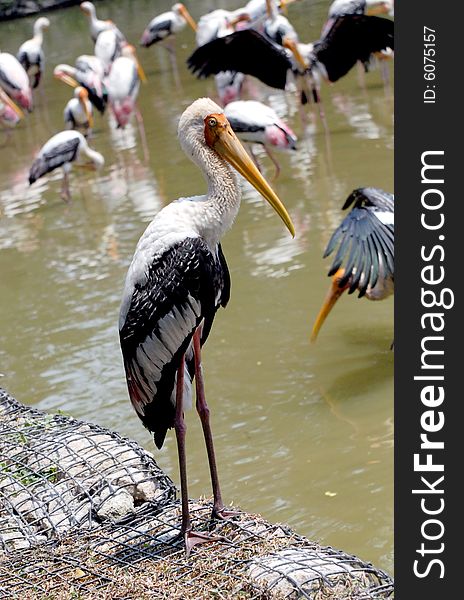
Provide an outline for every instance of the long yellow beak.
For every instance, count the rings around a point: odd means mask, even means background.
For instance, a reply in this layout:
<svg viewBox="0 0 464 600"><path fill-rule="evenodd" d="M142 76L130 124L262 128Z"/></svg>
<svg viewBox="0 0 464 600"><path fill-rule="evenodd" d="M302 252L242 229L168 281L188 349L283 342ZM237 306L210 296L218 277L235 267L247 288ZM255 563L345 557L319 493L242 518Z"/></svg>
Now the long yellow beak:
<svg viewBox="0 0 464 600"><path fill-rule="evenodd" d="M291 51L295 58L297 62L304 71L306 70L308 66L305 61L303 57L298 49L297 43L293 40L286 37L283 41L283 46Z"/></svg>
<svg viewBox="0 0 464 600"><path fill-rule="evenodd" d="M147 78L143 68L138 59L136 55L134 55L135 60L136 62L137 72L141 81L146 84L147 82Z"/></svg>
<svg viewBox="0 0 464 600"><path fill-rule="evenodd" d="M196 23L184 5L181 5L179 11L187 23L192 29L192 30L196 32L197 30L197 25Z"/></svg>
<svg viewBox="0 0 464 600"><path fill-rule="evenodd" d="M0 89L0 101L9 106L17 115L20 119L25 117L23 116L25 116L23 112L9 96L4 91Z"/></svg>
<svg viewBox="0 0 464 600"><path fill-rule="evenodd" d="M87 121L89 125L89 128L93 128L94 124L93 116L91 112L89 109L87 101L88 95L83 94L79 96L79 100L83 108L86 115Z"/></svg>
<svg viewBox="0 0 464 600"><path fill-rule="evenodd" d="M77 81L72 77L62 72L56 72L57 73L54 73L55 78L56 78L70 86L74 88L78 86L79 85Z"/></svg>
<svg viewBox="0 0 464 600"><path fill-rule="evenodd" d="M295 230L291 219L285 207L268 183L261 174L249 156L233 131L227 119L224 114L210 114L205 119L205 137L206 143L235 168L269 203L281 218L293 237L295 236Z"/></svg>
<svg viewBox="0 0 464 600"><path fill-rule="evenodd" d="M344 269L339 269L332 278L332 282L326 297L314 323L311 335L311 342L315 342L318 336L320 330L327 317L337 301L349 286L339 287L339 281L344 273Z"/></svg>

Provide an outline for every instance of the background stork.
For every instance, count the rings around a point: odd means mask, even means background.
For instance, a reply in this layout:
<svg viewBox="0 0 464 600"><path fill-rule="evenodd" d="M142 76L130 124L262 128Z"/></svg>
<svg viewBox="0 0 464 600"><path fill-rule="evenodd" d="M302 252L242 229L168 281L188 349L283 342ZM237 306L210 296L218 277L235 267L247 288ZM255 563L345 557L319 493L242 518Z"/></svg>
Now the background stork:
<svg viewBox="0 0 464 600"><path fill-rule="evenodd" d="M31 112L33 107L32 93L27 73L16 57L9 53L4 52L0 52L0 87L23 108Z"/></svg>
<svg viewBox="0 0 464 600"><path fill-rule="evenodd" d="M39 152L32 165L29 174L29 184L32 184L41 177L59 167L63 167L64 174L61 195L66 202L71 199L69 185L69 173L71 169L71 163L78 160L83 153L91 160L91 164L84 164L79 166L90 168L101 168L104 164L104 159L102 155L89 147L85 138L80 132L73 130L68 130L59 132L50 138L44 145Z"/></svg>
<svg viewBox="0 0 464 600"><path fill-rule="evenodd" d="M86 138L90 134L93 127L93 114L92 105L89 99L87 90L81 86L77 86L74 90L74 97L67 102L64 111L64 120L66 129L82 129Z"/></svg>
<svg viewBox="0 0 464 600"><path fill-rule="evenodd" d="M84 87L87 91L91 102L98 111L103 114L107 103L107 94L103 84L104 72L104 65L98 58L92 55L81 55L76 60L74 67L66 64L60 64L55 67L54 72L55 77L74 88L79 85Z"/></svg>
<svg viewBox="0 0 464 600"><path fill-rule="evenodd" d="M256 77L268 86L285 90L288 71L318 71L328 82L335 82L347 73L360 60L365 63L373 52L388 52L394 49L394 23L387 19L362 15L336 18L321 38L311 46L304 45L311 52L305 59L296 44L287 38L287 45L292 52L272 42L256 31L249 29L235 32L224 37L216 39L196 49L187 61L189 68L201 78L226 70L239 71Z"/></svg>
<svg viewBox="0 0 464 600"><path fill-rule="evenodd" d="M35 88L39 85L44 66L44 55L42 47L43 41L43 31L49 27L50 23L49 18L41 17L35 21L33 29L33 37L22 44L19 49L17 54L17 58L27 73L30 79L32 87Z"/></svg>
<svg viewBox="0 0 464 600"><path fill-rule="evenodd" d="M202 424L208 456L214 498L213 517L226 517L220 489L201 369L201 347L207 339L217 309L227 304L230 292L230 276L220 244L221 237L231 226L239 210L241 193L239 181L229 163L253 185L269 201L294 235L293 225L283 205L256 168L233 132L220 107L208 98L201 98L186 109L180 119L178 129L179 140L184 151L202 171L208 182L208 194L201 196L182 198L168 205L159 212L140 239L126 278L119 320L120 339L129 393L134 408L144 424L154 435L155 444L161 449L168 429L174 427L177 439L181 482L182 514L181 534L184 538L187 554L194 545L212 538L191 530L189 511L185 454L185 426L183 413L192 396L192 379L196 381L196 405Z"/></svg>
<svg viewBox="0 0 464 600"><path fill-rule="evenodd" d="M343 207L344 211L353 204L352 209L332 235L324 254L324 258L330 255L337 247L337 252L328 274L333 280L327 296L313 326L311 340L315 342L320 329L326 318L340 296L347 290L350 294L358 289L360 297L365 297L370 300L382 300L394 293L394 196L380 189L368 187L354 190L347 199Z"/></svg>
<svg viewBox="0 0 464 600"><path fill-rule="evenodd" d="M104 31L111 30L115 32L120 41L124 41L125 37L112 20L102 20L97 18L94 3L86 1L80 4L80 8L88 18L90 33L93 42L96 42L100 34Z"/></svg>
<svg viewBox="0 0 464 600"><path fill-rule="evenodd" d="M186 8L182 3L177 3L172 6L171 11L165 12L153 18L147 26L144 31L141 38L140 43L143 47L148 47L156 43L167 41L171 39L178 33L188 24L196 33L197 25ZM164 46L169 50L173 49L169 45Z"/></svg>
<svg viewBox="0 0 464 600"><path fill-rule="evenodd" d="M394 10L394 0L334 0L329 8L328 15L329 18L334 18L347 15L371 15L388 14L389 16L393 16Z"/></svg>
<svg viewBox="0 0 464 600"><path fill-rule="evenodd" d="M280 118L272 108L260 102L239 100L231 103L225 107L224 112L234 131L241 140L250 144L261 144L275 167L274 179L280 174L280 165L271 152L269 147L296 150L297 137L290 127ZM257 163L256 159L251 150L252 155Z"/></svg>

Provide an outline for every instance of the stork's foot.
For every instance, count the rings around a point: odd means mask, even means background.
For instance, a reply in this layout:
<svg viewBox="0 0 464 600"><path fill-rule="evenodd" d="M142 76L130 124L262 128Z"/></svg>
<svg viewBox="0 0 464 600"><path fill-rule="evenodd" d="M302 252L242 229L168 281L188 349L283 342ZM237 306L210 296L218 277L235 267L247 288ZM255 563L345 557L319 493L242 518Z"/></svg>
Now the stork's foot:
<svg viewBox="0 0 464 600"><path fill-rule="evenodd" d="M222 520L227 520L240 515L242 513L239 511L228 510L224 507L220 508L222 509L213 508L212 513L212 517L213 519Z"/></svg>
<svg viewBox="0 0 464 600"><path fill-rule="evenodd" d="M184 542L186 551L186 556L189 557L191 550L195 546L203 543L216 541L223 542L227 540L222 536L214 536L207 534L202 533L189 530L183 534L184 538Z"/></svg>

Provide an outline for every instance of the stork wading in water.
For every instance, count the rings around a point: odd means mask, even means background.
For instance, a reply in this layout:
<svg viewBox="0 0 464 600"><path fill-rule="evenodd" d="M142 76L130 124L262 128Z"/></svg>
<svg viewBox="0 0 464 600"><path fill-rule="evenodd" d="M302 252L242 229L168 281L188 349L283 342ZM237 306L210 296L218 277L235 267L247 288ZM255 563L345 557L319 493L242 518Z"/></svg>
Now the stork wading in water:
<svg viewBox="0 0 464 600"><path fill-rule="evenodd" d="M39 84L44 68L44 55L42 47L43 41L43 31L49 27L50 23L49 18L41 17L35 21L33 29L33 37L22 44L19 49L17 54L17 58L27 73L31 82L32 88L37 88Z"/></svg>
<svg viewBox="0 0 464 600"><path fill-rule="evenodd" d="M77 161L83 153L90 159L90 163L79 164L80 167L94 169L101 168L104 164L104 158L100 153L90 148L85 138L80 132L73 130L68 130L59 132L50 138L40 150L31 167L29 175L29 184L32 184L41 177L59 167L63 167L64 177L61 192L61 197L66 201L70 201L71 198L69 186L69 173L71 169L71 163Z"/></svg>
<svg viewBox="0 0 464 600"><path fill-rule="evenodd" d="M322 325L340 296L347 290L349 295L358 289L360 298L365 297L370 300L382 300L394 293L394 196L380 189L367 187L354 190L347 199L343 207L343 211L352 205L352 209L332 235L324 254L324 258L330 255L337 247L337 252L328 274L332 277L332 283L326 298L313 326L311 341L315 341Z"/></svg>
<svg viewBox="0 0 464 600"><path fill-rule="evenodd" d="M147 47L160 42L165 42L165 46L169 51L173 51L173 45L169 45L169 42L173 42L175 35L181 31L188 24L195 33L197 29L197 25L186 8L182 3L177 3L172 6L171 11L165 12L153 18L147 26L143 33L140 42L140 46Z"/></svg>
<svg viewBox="0 0 464 600"><path fill-rule="evenodd" d="M0 87L15 101L24 109L31 112L33 107L32 92L30 85L29 78L25 70L16 57L9 53L4 52L0 52Z"/></svg>
<svg viewBox="0 0 464 600"><path fill-rule="evenodd" d="M74 67L66 64L59 64L54 69L54 77L74 88L79 85L84 87L88 93L89 99L95 108L102 114L104 113L107 101L107 95L103 83L105 71L102 61L93 55L81 55L76 59Z"/></svg>
<svg viewBox="0 0 464 600"><path fill-rule="evenodd" d="M93 42L96 42L99 36L103 31L112 30L115 32L120 41L125 41L125 37L123 34L111 20L102 20L97 18L94 3L86 1L80 4L80 8L88 18L89 22L90 34Z"/></svg>
<svg viewBox="0 0 464 600"><path fill-rule="evenodd" d="M239 100L229 104L224 108L224 113L237 136L244 142L251 144L258 144L262 145L266 153L274 165L275 169L274 179L278 177L280 170L280 165L269 149L276 148L290 150L296 150L297 137L290 127L280 119L272 108L258 101L247 101ZM250 152L259 168L257 161L250 148Z"/></svg>
<svg viewBox="0 0 464 600"><path fill-rule="evenodd" d="M191 402L193 377L196 385L196 407L202 424L207 451L214 497L213 518L227 518L220 489L201 369L201 348L208 337L217 308L228 303L230 291L230 276L220 244L221 237L231 227L239 209L241 193L239 181L231 165L253 185L275 209L294 236L294 228L286 209L257 169L233 132L220 107L208 98L201 98L188 107L181 116L178 128L179 140L184 151L202 171L208 183L207 195L179 199L160 210L139 241L126 278L119 319L120 340L129 394L133 407L144 424L153 433L156 446L161 449L168 429L174 427L176 433L180 470L182 513L181 533L188 554L194 545L214 538L191 530L186 473L184 408Z"/></svg>
<svg viewBox="0 0 464 600"><path fill-rule="evenodd" d="M384 14L391 16L394 14L394 0L334 0L329 8L328 15L329 19L347 15L371 15L369 16Z"/></svg>
<svg viewBox="0 0 464 600"><path fill-rule="evenodd" d="M81 129L86 137L90 134L93 127L93 111L87 90L81 86L77 86L74 90L74 97L68 101L64 110L64 121L67 129Z"/></svg>
<svg viewBox="0 0 464 600"><path fill-rule="evenodd" d="M220 38L215 39L196 49L187 61L188 66L200 79L227 70L237 71L254 76L270 87L286 89L288 71L303 75L309 72L316 77L320 75L329 82L336 82L347 73L358 61L367 62L372 53L383 53L390 56L394 48L394 23L387 19L362 15L354 15L335 19L319 40L313 44L300 44L290 37L283 39L283 47L271 41L256 31L249 29L235 32Z"/></svg>

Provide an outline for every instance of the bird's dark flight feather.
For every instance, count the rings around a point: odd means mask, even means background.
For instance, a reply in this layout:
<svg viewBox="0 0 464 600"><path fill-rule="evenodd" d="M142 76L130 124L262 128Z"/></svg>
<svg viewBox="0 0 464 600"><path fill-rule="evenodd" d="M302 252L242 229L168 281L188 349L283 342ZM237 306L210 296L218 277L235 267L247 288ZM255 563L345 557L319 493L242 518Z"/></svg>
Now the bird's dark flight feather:
<svg viewBox="0 0 464 600"><path fill-rule="evenodd" d="M153 432L156 445L161 449L168 428L174 427L175 407L171 401L177 370L198 325L204 320L201 343L206 342L217 308L227 303L230 287L229 273L219 246L216 262L202 238L187 238L169 249L150 266L147 282L135 286L127 315L120 331L120 339L130 398L139 416L146 427ZM186 364L193 380L193 358ZM198 304L201 311L195 310L192 299ZM139 359L143 351L143 365Z"/></svg>
<svg viewBox="0 0 464 600"><path fill-rule="evenodd" d="M46 153L36 158L31 167L29 175L29 183L31 184L45 174L75 159L78 151L80 139L78 136L60 144Z"/></svg>
<svg viewBox="0 0 464 600"><path fill-rule="evenodd" d="M333 275L343 266L345 272L338 285L343 288L349 281L350 286L349 293L359 290L359 298L365 294L368 286L374 287L378 280L381 263L384 276L394 278L394 224L385 224L376 216L376 212L394 212L394 196L377 188L359 188L351 193L343 206L344 210L353 205L352 209L332 235L324 254L324 258L330 255L337 248L336 256L329 271L329 276ZM361 277L364 272L364 278L361 283Z"/></svg>
<svg viewBox="0 0 464 600"><path fill-rule="evenodd" d="M269 41L255 30L245 29L211 41L196 49L194 53L188 58L187 63L190 70L200 78L204 78L223 71L235 71L254 76L270 87L285 89L288 68L291 68L291 63L284 49Z"/></svg>
<svg viewBox="0 0 464 600"><path fill-rule="evenodd" d="M322 63L326 69L329 81L334 82L343 76L359 61L366 63L372 53L379 52L388 48L394 49L394 24L391 20L374 16L356 15L346 15L334 19L329 28L325 33L321 40L315 43L313 52L316 61Z"/></svg>
<svg viewBox="0 0 464 600"><path fill-rule="evenodd" d="M147 42L141 42L141 46L145 47L149 47L154 44L158 42L162 41L171 33L172 25L172 20L166 18L166 20L155 24L154 26L147 28L152 36Z"/></svg>

